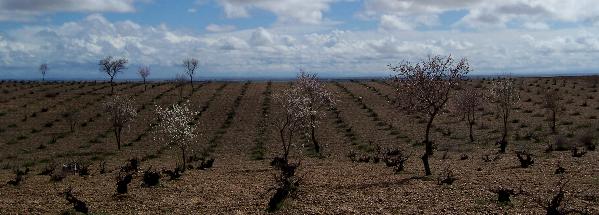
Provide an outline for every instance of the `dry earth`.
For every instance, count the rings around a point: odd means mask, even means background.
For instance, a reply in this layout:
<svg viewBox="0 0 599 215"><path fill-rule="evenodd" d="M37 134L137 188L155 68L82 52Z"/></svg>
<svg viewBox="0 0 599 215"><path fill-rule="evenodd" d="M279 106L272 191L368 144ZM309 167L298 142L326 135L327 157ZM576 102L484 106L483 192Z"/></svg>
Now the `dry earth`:
<svg viewBox="0 0 599 215"><path fill-rule="evenodd" d="M521 100L510 121L511 128L507 153L499 156L497 160L487 162L482 159L484 155L497 156L495 143L501 136L501 125L491 105L485 106L475 127L476 142L469 143L467 124L457 114L447 113L436 119L432 135L438 149L431 161L433 175L425 177L420 156L425 150L421 143L425 124L421 118L399 112L389 100L393 98L393 88L383 80L327 82L326 87L337 94L339 118L331 110L317 134L321 142L325 143L323 156L315 156L306 148L299 174L305 177L299 190L277 213L292 214L542 214L556 192L561 178L565 183L565 206L599 215L599 151L590 151L582 157L572 157L570 151L545 152L547 145L555 142L556 136L563 136L571 146L577 146L581 135L598 133L599 97L597 93L597 77L517 79L521 93ZM215 160L214 166L207 170L189 170L178 180L162 179L156 187L142 187L142 171L148 169L173 169L179 157L179 151L153 141L151 124L155 122L154 105L168 105L178 101L178 91L173 84L149 84L146 92L142 83L119 83L114 90L134 98L139 110L139 117L124 134L124 146L119 152L101 104L110 94L110 85L106 83L69 83L2 82L0 88L0 214L54 214L69 211L73 207L59 193L72 186L74 196L87 203L92 214L123 214L257 214L264 213L274 182L275 171L268 164L278 151L278 142L269 118L278 108L271 100L272 95L289 86L287 82L217 82L197 83L191 101L201 113L197 119L201 135L194 149L195 154L206 150ZM403 172L396 173L382 163L353 163L347 156L351 151L361 155L371 155L376 145L386 148L401 148L411 155ZM51 181L48 175L38 175L47 165L67 163L71 161L90 162L89 176L70 175L58 182ZM557 89L563 96L564 110L558 117L558 134L551 134L542 100L544 92ZM126 195L116 195L116 181L120 168L130 158L142 159L140 173L136 174ZM522 149L532 152L535 162L530 168L521 168L514 152ZM494 190L500 187L511 188L518 192L509 203L500 203ZM14 168L31 169L19 186L6 184L15 177ZM77 111L79 122L71 133L63 112ZM438 185L438 176L451 170L457 180L451 185ZM486 92L490 84L490 80L474 80L467 83ZM565 174L554 174L558 164L565 168ZM106 174L100 174L100 165L105 162ZM183 94L189 96L190 90L188 85ZM264 153L264 159L258 159L260 153Z"/></svg>

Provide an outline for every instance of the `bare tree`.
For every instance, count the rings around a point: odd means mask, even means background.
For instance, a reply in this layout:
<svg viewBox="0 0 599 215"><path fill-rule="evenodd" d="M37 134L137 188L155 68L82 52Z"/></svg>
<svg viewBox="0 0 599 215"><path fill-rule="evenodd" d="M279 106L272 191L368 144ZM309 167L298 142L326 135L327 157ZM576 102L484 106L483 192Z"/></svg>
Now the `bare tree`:
<svg viewBox="0 0 599 215"><path fill-rule="evenodd" d="M514 80L510 76L500 79L494 82L490 90L490 94L489 98L495 105L497 112L498 116L502 119L503 123L503 128L502 139L496 143L500 149L500 153L505 153L506 148L508 144L507 139L508 131L509 127L508 123L513 107L518 103L520 99L519 92Z"/></svg>
<svg viewBox="0 0 599 215"><path fill-rule="evenodd" d="M146 79L150 74L150 67L148 66L142 66L138 69L138 73L143 80L144 87L144 91L146 91L147 90Z"/></svg>
<svg viewBox="0 0 599 215"><path fill-rule="evenodd" d="M426 150L422 158L426 176L431 174L428 158L433 154L433 143L429 138L430 130L435 118L442 110L449 99L450 92L455 88L470 70L469 64L466 58L456 61L450 56L429 56L428 59L424 59L417 63L403 62L397 66L393 66L389 65L389 69L398 74L392 78L397 87L399 109L409 113L418 113L426 115L428 118L426 126L424 142Z"/></svg>
<svg viewBox="0 0 599 215"><path fill-rule="evenodd" d="M155 134L155 140L161 141L170 146L175 145L181 150L182 162L184 169L186 166L186 151L194 142L197 135L196 135L195 131L197 127L193 122L193 119L197 112L190 109L189 101L180 105L178 104L174 104L166 109L159 106L156 107L156 112L159 118L159 123Z"/></svg>
<svg viewBox="0 0 599 215"><path fill-rule="evenodd" d="M100 70L108 75L110 79L111 89L111 94L114 94L114 79L118 73L120 73L124 70L126 69L126 65L129 61L125 58L117 59L113 59L113 57L112 56L108 56L99 61Z"/></svg>
<svg viewBox="0 0 599 215"><path fill-rule="evenodd" d="M127 126L133 121L137 114L137 112L132 98L123 96L116 95L110 98L104 103L105 111L107 112L113 128L118 148L120 151L121 141L121 137L123 129Z"/></svg>
<svg viewBox="0 0 599 215"><path fill-rule="evenodd" d="M552 132L552 133L556 133L556 128L557 114L561 112L562 107L561 96L558 91L550 91L545 93L544 100L544 108L547 109L550 115L551 124L550 125Z"/></svg>
<svg viewBox="0 0 599 215"><path fill-rule="evenodd" d="M39 70L42 75L42 81L45 81L45 76L47 72L49 69L48 64L44 63L40 65Z"/></svg>
<svg viewBox="0 0 599 215"><path fill-rule="evenodd" d="M325 109L334 107L336 104L333 94L325 88L323 84L319 81L316 74L310 74L301 70L293 86L301 94L297 95L306 99L307 105L306 107L309 114L308 117L308 123L307 128L309 129L310 139L314 147L315 153L320 153L320 145L317 140L316 135L316 129L319 127L320 121L326 114Z"/></svg>
<svg viewBox="0 0 599 215"><path fill-rule="evenodd" d="M191 92L192 94L194 90L193 85L193 80L194 74L198 66L199 61L197 59L193 58L188 58L183 61L183 65L185 70L185 73L189 76L190 80L191 88Z"/></svg>
<svg viewBox="0 0 599 215"><path fill-rule="evenodd" d="M179 99L182 100L183 98L183 90L186 82L186 78L185 75L181 74L177 74L174 81L176 86L179 90Z"/></svg>
<svg viewBox="0 0 599 215"><path fill-rule="evenodd" d="M474 140L473 131L473 126L476 121L476 117L478 109L482 106L483 100L483 96L481 92L476 88L468 87L458 92L456 99L454 103L454 108L456 112L463 114L465 118L469 128L469 137L471 142L475 141Z"/></svg>

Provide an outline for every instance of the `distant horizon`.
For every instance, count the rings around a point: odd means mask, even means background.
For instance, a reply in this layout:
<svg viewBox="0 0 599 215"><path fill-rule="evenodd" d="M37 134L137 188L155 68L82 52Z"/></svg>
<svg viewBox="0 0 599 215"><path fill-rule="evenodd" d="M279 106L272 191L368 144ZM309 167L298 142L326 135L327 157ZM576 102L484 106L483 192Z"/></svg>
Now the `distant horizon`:
<svg viewBox="0 0 599 215"><path fill-rule="evenodd" d="M475 78L502 77L508 75L514 77L531 78L540 77L538 78L551 77L584 77L599 76L599 72L583 72L555 73L532 72L528 73L507 73L473 74L468 74L467 77ZM194 77L194 81L283 81L294 80L296 76L294 75L284 75L280 76L266 76L240 77L226 76ZM393 74L390 73L386 75L375 75L351 76L319 75L319 78L323 80L356 80L379 79L384 79L389 77ZM93 81L108 82L107 78L92 79L76 78L47 78L44 80L48 82L73 81ZM119 79L118 77L113 81L118 82L141 82L142 78L127 78ZM173 81L174 78L147 78L146 82L156 82ZM7 81L43 81L39 78L21 79L4 79L0 78L0 80Z"/></svg>

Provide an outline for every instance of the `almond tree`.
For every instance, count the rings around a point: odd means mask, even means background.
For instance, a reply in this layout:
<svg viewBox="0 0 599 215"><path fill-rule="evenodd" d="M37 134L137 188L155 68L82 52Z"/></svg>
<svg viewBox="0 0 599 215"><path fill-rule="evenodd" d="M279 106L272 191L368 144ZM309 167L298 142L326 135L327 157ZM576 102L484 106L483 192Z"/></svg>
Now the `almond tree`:
<svg viewBox="0 0 599 215"><path fill-rule="evenodd" d="M100 70L108 75L110 79L111 89L111 94L114 94L114 79L118 73L122 73L122 71L126 69L126 65L128 62L127 58L115 59L111 56L107 56L99 62Z"/></svg>
<svg viewBox="0 0 599 215"><path fill-rule="evenodd" d="M406 61L397 66L393 66L389 65L389 69L398 74L392 78L397 87L399 109L408 113L417 113L425 115L428 119L424 136L425 152L422 159L426 175L431 175L428 159L433 153L433 143L429 138L430 130L436 116L441 113L445 105L449 99L450 94L471 69L466 58L456 61L450 56L429 56L428 58L416 63Z"/></svg>
<svg viewBox="0 0 599 215"><path fill-rule="evenodd" d="M469 137L471 142L475 141L474 140L473 133L473 126L476 121L476 116L478 109L482 106L483 102L483 95L479 90L475 88L470 87L458 92L454 105L454 110L464 115L469 128Z"/></svg>
<svg viewBox="0 0 599 215"><path fill-rule="evenodd" d="M309 114L307 122L308 122L307 127L309 129L310 139L314 147L315 153L320 153L320 146L316 137L316 130L320 124L320 120L326 115L325 109L335 107L336 102L332 93L326 89L322 83L318 79L316 74L310 74L301 70L293 86L299 92L299 96L304 97L307 103L306 107Z"/></svg>
<svg viewBox="0 0 599 215"><path fill-rule="evenodd" d="M545 93L544 100L544 108L545 108L549 111L551 123L550 125L551 127L552 133L556 133L556 128L557 114L561 112L562 107L561 96L558 91L550 91Z"/></svg>
<svg viewBox="0 0 599 215"><path fill-rule="evenodd" d="M193 77L196 70L198 66L199 61L197 59L193 58L188 58L183 61L183 64L185 72L188 75L190 79L191 88L191 92L192 94L194 90L193 85Z"/></svg>
<svg viewBox="0 0 599 215"><path fill-rule="evenodd" d="M144 91L146 91L147 90L146 79L150 74L150 67L148 66L143 66L138 69L138 73L143 80L144 87Z"/></svg>
<svg viewBox="0 0 599 215"><path fill-rule="evenodd" d="M40 65L39 70L42 75L42 81L45 81L45 76L47 72L49 69L48 64L44 63Z"/></svg>
<svg viewBox="0 0 599 215"><path fill-rule="evenodd" d="M489 99L495 104L497 115L501 118L503 122L503 126L502 139L496 143L500 149L499 153L505 153L506 148L508 144L507 139L508 132L509 126L508 124L512 109L518 103L520 99L519 93L514 81L511 77L507 77L498 80L493 83L490 90L490 94Z"/></svg>
<svg viewBox="0 0 599 215"><path fill-rule="evenodd" d="M290 194L296 190L299 185L301 178L295 175L297 169L300 165L303 145L298 137L302 135L308 135L306 128L309 124L308 120L310 115L309 106L309 102L298 88L292 87L272 96L276 104L280 106L280 111L274 113L273 119L273 123L277 130L280 143L280 154L274 158L271 164L275 169L279 170L279 173L275 175L276 186L274 187L275 193L270 199L268 205L268 210L273 211L277 209L281 202L283 202ZM299 161L293 163L289 161L289 156L293 149L298 149Z"/></svg>
<svg viewBox="0 0 599 215"><path fill-rule="evenodd" d="M114 132L119 151L121 147L121 138L123 129L131 123L135 119L137 112L135 107L134 102L130 97L116 95L108 99L104 104L105 110L107 113L111 122Z"/></svg>
<svg viewBox="0 0 599 215"><path fill-rule="evenodd" d="M154 137L155 139L164 143L169 146L177 146L181 151L181 155L183 167L186 167L186 151L194 142L197 135L195 131L197 127L193 122L194 116L198 113L190 109L190 104L189 101L181 104L174 104L166 109L159 106L156 107L156 111L159 121Z"/></svg>

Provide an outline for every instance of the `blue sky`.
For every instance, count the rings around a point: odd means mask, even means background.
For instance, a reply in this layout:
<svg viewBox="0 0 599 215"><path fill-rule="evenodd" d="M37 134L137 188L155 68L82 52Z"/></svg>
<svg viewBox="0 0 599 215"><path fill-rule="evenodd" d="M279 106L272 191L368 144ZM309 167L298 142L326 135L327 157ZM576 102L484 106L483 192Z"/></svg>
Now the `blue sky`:
<svg viewBox="0 0 599 215"><path fill-rule="evenodd" d="M174 1L156 0L0 0L0 79L40 79L37 68L42 63L48 63L51 69L47 79L104 79L97 67L98 60L107 55L126 57L130 60L129 68L120 78L134 79L139 65L149 65L152 69L151 79L172 78L182 71L181 60L190 57L198 58L201 62L199 78L228 78L293 77L300 67L324 76L335 77L384 76L389 75L386 66L405 60L414 60L437 54L469 58L475 74L547 74L595 73L599 66L599 0L507 0L503 1L467 0L182 0Z"/></svg>

